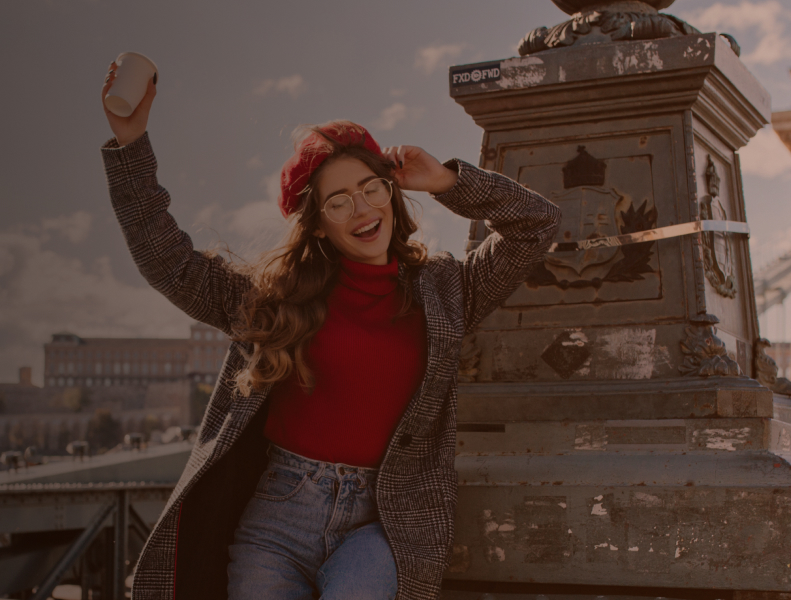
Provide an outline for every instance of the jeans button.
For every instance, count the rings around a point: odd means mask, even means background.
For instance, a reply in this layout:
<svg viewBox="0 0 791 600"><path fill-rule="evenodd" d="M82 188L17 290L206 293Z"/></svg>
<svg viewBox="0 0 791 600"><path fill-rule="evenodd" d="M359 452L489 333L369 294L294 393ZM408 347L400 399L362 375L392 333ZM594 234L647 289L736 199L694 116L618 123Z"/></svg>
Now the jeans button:
<svg viewBox="0 0 791 600"><path fill-rule="evenodd" d="M399 443L401 447L406 447L410 445L412 441L412 435L408 433L402 435L400 439Z"/></svg>
<svg viewBox="0 0 791 600"><path fill-rule="evenodd" d="M345 470L343 466L339 467L338 471L341 476L345 475Z"/></svg>

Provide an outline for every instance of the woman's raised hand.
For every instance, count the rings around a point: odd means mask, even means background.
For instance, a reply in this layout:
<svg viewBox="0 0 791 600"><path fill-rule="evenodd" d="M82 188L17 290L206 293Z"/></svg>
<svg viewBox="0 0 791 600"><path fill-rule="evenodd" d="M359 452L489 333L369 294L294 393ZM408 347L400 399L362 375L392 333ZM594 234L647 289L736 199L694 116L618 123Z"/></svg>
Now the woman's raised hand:
<svg viewBox="0 0 791 600"><path fill-rule="evenodd" d="M145 95L133 113L127 117L121 117L109 111L104 103L104 99L115 79L117 66L113 61L109 68L102 91L102 105L107 119L119 145L124 146L140 138L146 131L148 118L153 100L156 94L156 87L153 78L149 80L147 90Z"/></svg>
<svg viewBox="0 0 791 600"><path fill-rule="evenodd" d="M454 171L442 165L437 159L421 148L414 146L401 145L397 147L387 147L383 149L384 156L394 164L394 177L400 188L413 191L423 191L438 195L449 191L455 184L459 175Z"/></svg>

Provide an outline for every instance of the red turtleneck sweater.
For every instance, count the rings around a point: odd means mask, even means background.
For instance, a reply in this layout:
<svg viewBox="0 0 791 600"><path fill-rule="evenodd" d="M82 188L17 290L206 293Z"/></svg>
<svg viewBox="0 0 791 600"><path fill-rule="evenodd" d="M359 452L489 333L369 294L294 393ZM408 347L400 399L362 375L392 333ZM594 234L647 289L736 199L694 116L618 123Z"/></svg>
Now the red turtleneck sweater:
<svg viewBox="0 0 791 600"><path fill-rule="evenodd" d="M311 343L308 360L317 382L311 396L302 388L295 373L274 386L269 396L269 413L264 434L274 443L290 451L317 460L367 467L378 467L394 430L423 377L427 359L425 319L422 310L414 303L409 315L391 321L400 309L403 296L397 287L398 265L395 257L386 265L367 265L342 258L340 280L328 298L328 318Z"/></svg>

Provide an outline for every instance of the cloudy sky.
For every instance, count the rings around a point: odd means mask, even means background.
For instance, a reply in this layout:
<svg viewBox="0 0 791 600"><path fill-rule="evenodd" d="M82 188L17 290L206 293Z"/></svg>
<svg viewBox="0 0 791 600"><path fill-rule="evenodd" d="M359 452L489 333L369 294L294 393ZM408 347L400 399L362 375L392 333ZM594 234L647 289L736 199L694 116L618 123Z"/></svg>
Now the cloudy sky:
<svg viewBox="0 0 791 600"><path fill-rule="evenodd" d="M53 332L67 330L83 336L185 337L190 320L147 287L130 259L110 207L99 147L112 135L98 102L107 66L121 51L140 51L155 60L161 73L148 130L159 162L159 181L172 193L172 213L200 248L224 242L244 257L278 240L283 225L275 204L279 168L291 152L290 132L298 125L348 117L369 127L383 146L404 143L422 146L442 160L455 156L477 164L482 132L448 95L447 66L515 56L517 42L533 27L557 24L566 16L548 0L403 0L394 3L353 0L279 2L184 0L4 0L0 5L0 61L3 85L0 101L4 142L0 151L0 381L15 381L19 366L33 365L35 382L42 382L43 346ZM732 32L743 47L743 60L772 95L775 110L791 108L791 4L786 0L679 0L669 9L703 31ZM762 264L791 247L791 209L788 205L791 157L770 129L761 131L741 153L755 262ZM434 249L446 249L461 257L468 223L420 195L424 240ZM779 340L780 331L763 332Z"/></svg>

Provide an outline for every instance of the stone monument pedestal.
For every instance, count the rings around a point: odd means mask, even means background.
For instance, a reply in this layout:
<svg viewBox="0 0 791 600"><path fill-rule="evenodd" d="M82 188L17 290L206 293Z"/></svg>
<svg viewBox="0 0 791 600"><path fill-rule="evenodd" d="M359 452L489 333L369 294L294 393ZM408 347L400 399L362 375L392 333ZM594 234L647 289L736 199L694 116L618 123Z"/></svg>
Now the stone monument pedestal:
<svg viewBox="0 0 791 600"><path fill-rule="evenodd" d="M771 116L769 96L740 61L734 39L702 32L641 2L621 2L584 9L565 25L532 31L522 43L523 57L450 69L451 95L484 130L481 166L507 175L550 198L563 209L563 221L553 250L503 306L483 321L463 347L459 395L457 463L459 493L453 561L446 574L446 599L598 596L633 596L720 597L751 593L774 599L791 587L791 404L760 383L771 366L760 345L747 237L733 232L746 221L737 152ZM700 231L620 245L606 242L615 237L697 223L731 223L713 231ZM484 222L472 222L469 249L488 234Z"/></svg>

